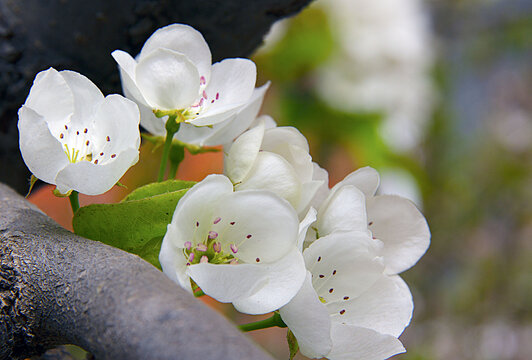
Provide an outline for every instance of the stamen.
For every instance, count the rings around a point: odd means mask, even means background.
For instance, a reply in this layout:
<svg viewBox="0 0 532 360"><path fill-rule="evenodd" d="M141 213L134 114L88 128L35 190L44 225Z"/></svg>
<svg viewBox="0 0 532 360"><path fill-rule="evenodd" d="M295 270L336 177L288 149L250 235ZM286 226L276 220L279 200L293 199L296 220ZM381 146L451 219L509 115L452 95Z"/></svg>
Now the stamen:
<svg viewBox="0 0 532 360"><path fill-rule="evenodd" d="M230 265L234 265L238 264L238 259L232 259L229 263Z"/></svg>
<svg viewBox="0 0 532 360"><path fill-rule="evenodd" d="M68 130L68 127L65 123L64 128L65 126L65 130Z"/></svg>
<svg viewBox="0 0 532 360"><path fill-rule="evenodd" d="M368 227L369 226L373 225L373 221L371 221L368 223Z"/></svg>
<svg viewBox="0 0 532 360"><path fill-rule="evenodd" d="M188 261L191 262L194 260L195 255L194 253L190 253L188 257Z"/></svg>
<svg viewBox="0 0 532 360"><path fill-rule="evenodd" d="M207 251L207 245L203 244L202 242L200 245L199 243L196 247L197 250L203 252Z"/></svg>
<svg viewBox="0 0 532 360"><path fill-rule="evenodd" d="M214 231L209 231L208 235L208 239L213 240L211 239L216 239L218 237L218 233Z"/></svg>
<svg viewBox="0 0 532 360"><path fill-rule="evenodd" d="M349 298L349 296L345 296L344 295L343 300L348 300Z"/></svg>
<svg viewBox="0 0 532 360"><path fill-rule="evenodd" d="M324 275L322 274L319 275L320 278L324 278Z"/></svg>
<svg viewBox="0 0 532 360"><path fill-rule="evenodd" d="M257 263L260 262L260 258L257 257L256 260Z"/></svg>
<svg viewBox="0 0 532 360"><path fill-rule="evenodd" d="M86 127L84 130L84 133L87 133L88 131L88 129Z"/></svg>
<svg viewBox="0 0 532 360"><path fill-rule="evenodd" d="M86 142L86 146L88 146L90 142L88 139Z"/></svg>
<svg viewBox="0 0 532 360"><path fill-rule="evenodd" d="M249 234L245 237L248 239L249 239L253 236L250 234Z"/></svg>
<svg viewBox="0 0 532 360"><path fill-rule="evenodd" d="M190 250L192 246L192 243L190 241L186 241L184 244L184 247L188 250Z"/></svg>
<svg viewBox="0 0 532 360"><path fill-rule="evenodd" d="M219 242L214 242L213 245L213 249L215 253L220 253L221 251L221 243Z"/></svg>
<svg viewBox="0 0 532 360"><path fill-rule="evenodd" d="M347 311L344 309L339 312L340 314L341 315L342 315Z"/></svg>
<svg viewBox="0 0 532 360"><path fill-rule="evenodd" d="M216 224L220 222L221 220L220 216L219 218L218 216L214 221L213 223Z"/></svg>
<svg viewBox="0 0 532 360"><path fill-rule="evenodd" d="M205 256L205 255L200 258L200 263L208 263L208 259L209 260L207 256Z"/></svg>
<svg viewBox="0 0 532 360"><path fill-rule="evenodd" d="M76 135L79 135L79 131L76 131Z"/></svg>
<svg viewBox="0 0 532 360"><path fill-rule="evenodd" d="M329 289L329 293L331 293L335 290L332 288L331 288Z"/></svg>
<svg viewBox="0 0 532 360"><path fill-rule="evenodd" d="M321 256L319 256L317 260L317 262L320 262L321 260Z"/></svg>
<svg viewBox="0 0 532 360"><path fill-rule="evenodd" d="M206 84L206 80L204 76L201 76L200 79L200 85L202 85Z"/></svg>
<svg viewBox="0 0 532 360"><path fill-rule="evenodd" d="M230 225L234 225L235 224L234 220L233 222L230 222Z"/></svg>
<svg viewBox="0 0 532 360"><path fill-rule="evenodd" d="M60 139L63 139L64 138L64 134L62 132L60 135Z"/></svg>
<svg viewBox="0 0 532 360"><path fill-rule="evenodd" d="M107 142L110 142L110 136L107 136L106 138Z"/></svg>
<svg viewBox="0 0 532 360"><path fill-rule="evenodd" d="M207 99L207 94L205 90L203 90L203 94L202 94L204 99Z"/></svg>
<svg viewBox="0 0 532 360"><path fill-rule="evenodd" d="M105 154L102 152L101 151L100 156L103 156Z"/></svg>
<svg viewBox="0 0 532 360"><path fill-rule="evenodd" d="M230 244L230 248L233 253L236 254L238 251L237 245L235 244Z"/></svg>
<svg viewBox="0 0 532 360"><path fill-rule="evenodd" d="M217 91L215 98L217 101L219 98L219 94Z"/></svg>
<svg viewBox="0 0 532 360"><path fill-rule="evenodd" d="M337 271L335 269L332 274L333 275L335 275Z"/></svg>
<svg viewBox="0 0 532 360"><path fill-rule="evenodd" d="M112 154L111 157L111 158L115 158L116 156L116 154Z"/></svg>
<svg viewBox="0 0 532 360"><path fill-rule="evenodd" d="M196 227L199 227L199 222L197 220L196 225Z"/></svg>
<svg viewBox="0 0 532 360"><path fill-rule="evenodd" d="M98 160L97 158L94 162L94 164L98 164Z"/></svg>

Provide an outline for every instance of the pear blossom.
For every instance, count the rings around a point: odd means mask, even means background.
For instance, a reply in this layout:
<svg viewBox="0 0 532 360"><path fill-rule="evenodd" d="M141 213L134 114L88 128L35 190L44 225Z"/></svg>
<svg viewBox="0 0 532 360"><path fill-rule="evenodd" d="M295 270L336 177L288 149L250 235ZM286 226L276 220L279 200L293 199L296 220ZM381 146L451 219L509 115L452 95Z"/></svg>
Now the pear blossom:
<svg viewBox="0 0 532 360"><path fill-rule="evenodd" d="M184 122L183 127L198 126L211 126L228 120L250 100L253 94L256 78L256 66L251 60L238 58L224 60L211 65L211 52L201 33L189 26L181 24L173 24L156 30L146 42L136 58L121 50L116 50L111 54L119 66L124 94L138 104L141 110L141 125L151 133L157 135L164 135L167 116L155 117L154 112L161 112L165 114L176 114L179 122Z"/></svg>
<svg viewBox="0 0 532 360"><path fill-rule="evenodd" d="M139 125L139 111L135 103L119 95L111 95L104 97L100 91L89 79L78 73L70 71L57 71L51 68L37 74L25 103L19 110L19 139L21 154L30 171L41 180L54 185L60 193L67 194L73 190L84 194L93 195L104 193L117 183L124 173L138 161L140 140Z"/></svg>
<svg viewBox="0 0 532 360"><path fill-rule="evenodd" d="M316 232L309 231L306 242L310 243L318 236L324 236L339 231L358 231L370 234L384 243L383 256L388 274L396 274L406 270L414 265L426 251L430 243L430 231L423 215L411 201L396 195L375 195L380 182L378 172L370 167L364 167L350 174L331 189L326 199L319 205L316 222L312 227Z"/></svg>
<svg viewBox="0 0 532 360"><path fill-rule="evenodd" d="M267 117L259 118L258 125L239 136L230 147L224 159L224 171L234 184L236 190L257 189L269 190L288 201L296 210L301 217L307 213L311 201L324 182L322 179L315 179L315 166L309 153L308 143L304 136L296 129L292 127L271 127L274 122Z"/></svg>
<svg viewBox="0 0 532 360"><path fill-rule="evenodd" d="M192 283L200 287L204 293L221 302L230 302L241 312L252 314L261 314L275 310L286 304L297 293L305 277L305 267L302 255L297 246L299 235L299 222L296 213L288 203L269 191L251 190L234 192L232 182L224 175L210 175L190 189L178 204L163 240L159 258L164 273L181 286L192 292Z"/></svg>
<svg viewBox="0 0 532 360"><path fill-rule="evenodd" d="M398 338L410 321L413 308L412 298L408 287L398 275L385 275L385 267L379 254L382 248L382 243L373 239L364 232L337 232L316 240L303 253L307 270L307 276L298 294L286 305L279 310L281 317L296 337L301 353L307 357L316 358L326 357L333 360L346 359L360 359L381 360L405 351Z"/></svg>

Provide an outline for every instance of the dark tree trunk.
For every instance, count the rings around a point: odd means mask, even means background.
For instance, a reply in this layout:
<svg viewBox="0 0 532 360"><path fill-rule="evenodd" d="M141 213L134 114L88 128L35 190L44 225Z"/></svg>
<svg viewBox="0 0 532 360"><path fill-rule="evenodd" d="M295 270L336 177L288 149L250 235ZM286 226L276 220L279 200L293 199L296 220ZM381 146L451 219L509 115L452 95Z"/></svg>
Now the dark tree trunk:
<svg viewBox="0 0 532 360"><path fill-rule="evenodd" d="M253 344L228 321L171 281L159 270L138 257L109 246L74 235L61 227L7 186L0 184L0 359L22 359L61 344L75 344L91 352L98 359L270 359L267 355Z"/></svg>

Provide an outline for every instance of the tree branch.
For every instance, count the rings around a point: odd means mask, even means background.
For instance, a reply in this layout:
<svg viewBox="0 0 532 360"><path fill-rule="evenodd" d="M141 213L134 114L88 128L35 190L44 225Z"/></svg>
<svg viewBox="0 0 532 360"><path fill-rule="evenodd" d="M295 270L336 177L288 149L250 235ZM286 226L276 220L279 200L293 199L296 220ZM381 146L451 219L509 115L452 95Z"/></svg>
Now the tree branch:
<svg viewBox="0 0 532 360"><path fill-rule="evenodd" d="M264 352L253 344L229 322L172 282L158 270L138 257L104 244L79 237L63 229L39 210L5 185L0 184L0 359L24 358L61 344L75 344L91 352L98 359L268 359Z"/></svg>

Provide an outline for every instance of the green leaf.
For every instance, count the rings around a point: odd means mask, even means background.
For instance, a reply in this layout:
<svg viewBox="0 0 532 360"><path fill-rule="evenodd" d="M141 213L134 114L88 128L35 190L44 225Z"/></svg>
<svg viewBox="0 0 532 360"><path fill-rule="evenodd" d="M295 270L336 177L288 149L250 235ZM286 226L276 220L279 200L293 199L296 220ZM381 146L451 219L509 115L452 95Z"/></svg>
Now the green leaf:
<svg viewBox="0 0 532 360"><path fill-rule="evenodd" d="M159 183L149 184L134 191L120 203L110 204L94 204L80 208L76 213L73 219L73 225L75 233L90 239L99 241L137 255L141 257L155 266L160 268L158 257L162 241L179 200L195 182L178 181L172 180Z"/></svg>
<svg viewBox="0 0 532 360"><path fill-rule="evenodd" d="M290 360L291 360L295 357L299 350L299 346L296 338L289 328L288 330L287 333L287 340L289 348L290 354Z"/></svg>
<svg viewBox="0 0 532 360"><path fill-rule="evenodd" d="M127 201L138 200L154 196L189 188L193 186L196 182L192 181L174 180L169 180L162 182L157 182L146 185L138 188L125 197L121 202Z"/></svg>

